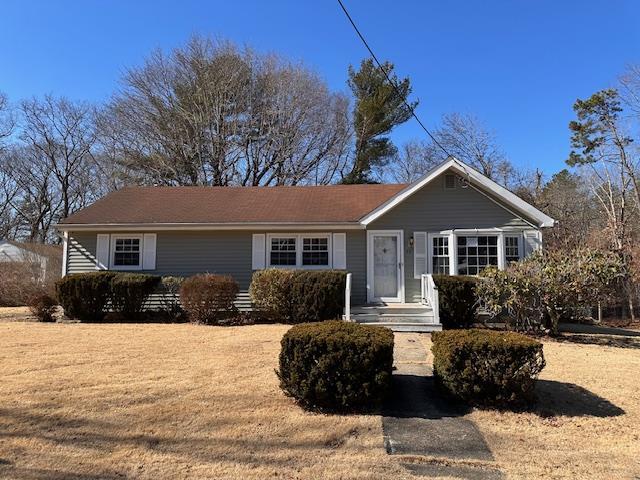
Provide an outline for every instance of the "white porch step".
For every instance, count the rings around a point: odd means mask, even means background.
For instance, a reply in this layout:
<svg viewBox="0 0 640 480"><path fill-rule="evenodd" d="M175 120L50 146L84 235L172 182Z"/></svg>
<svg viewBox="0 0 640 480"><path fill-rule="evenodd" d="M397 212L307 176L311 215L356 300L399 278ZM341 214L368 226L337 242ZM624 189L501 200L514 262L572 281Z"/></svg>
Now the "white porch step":
<svg viewBox="0 0 640 480"><path fill-rule="evenodd" d="M432 314L432 309L429 307L421 304L413 303L407 304L393 304L383 305L375 304L352 307L350 312L354 315L396 315L400 316L405 315L419 315Z"/></svg>
<svg viewBox="0 0 640 480"><path fill-rule="evenodd" d="M386 327L394 331L423 332L439 331L443 328L440 323L436 322L432 309L428 306L416 303L408 304L372 304L353 307L351 311L350 319L355 322Z"/></svg>
<svg viewBox="0 0 640 480"><path fill-rule="evenodd" d="M237 307L239 311L246 312L253 310L253 307L249 293L248 291L243 291L238 293L234 302L235 306Z"/></svg>

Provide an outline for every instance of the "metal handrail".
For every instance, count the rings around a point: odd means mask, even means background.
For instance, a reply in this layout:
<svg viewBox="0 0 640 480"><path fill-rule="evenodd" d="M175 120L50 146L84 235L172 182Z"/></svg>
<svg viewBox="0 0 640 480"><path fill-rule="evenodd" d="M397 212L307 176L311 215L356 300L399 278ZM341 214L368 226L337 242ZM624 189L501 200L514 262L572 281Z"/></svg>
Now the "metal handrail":
<svg viewBox="0 0 640 480"><path fill-rule="evenodd" d="M439 294L438 289L433 279L433 275L429 274L421 274L421 303L430 306L433 312L434 321L439 324Z"/></svg>

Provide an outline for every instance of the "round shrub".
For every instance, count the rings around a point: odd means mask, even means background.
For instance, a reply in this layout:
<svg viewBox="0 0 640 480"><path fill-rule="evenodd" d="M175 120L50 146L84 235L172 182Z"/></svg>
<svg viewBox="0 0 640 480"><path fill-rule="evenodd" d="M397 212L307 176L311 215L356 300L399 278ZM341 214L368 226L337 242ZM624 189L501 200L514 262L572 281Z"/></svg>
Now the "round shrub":
<svg viewBox="0 0 640 480"><path fill-rule="evenodd" d="M300 324L291 328L282 339L278 375L281 387L286 394L294 398L305 408L323 411L336 411L371 410L380 406L390 387L393 359L393 332L383 327L369 326L334 320L322 322Z"/></svg>
<svg viewBox="0 0 640 480"><path fill-rule="evenodd" d="M438 289L439 297L439 305L440 321L444 329L468 328L475 322L475 318L477 305L477 298L475 290L478 279L474 277L464 276L434 275L434 281Z"/></svg>
<svg viewBox="0 0 640 480"><path fill-rule="evenodd" d="M47 294L39 294L30 298L29 303L29 308L32 314L37 317L40 322L55 322L54 314L57 306L57 301Z"/></svg>
<svg viewBox="0 0 640 480"><path fill-rule="evenodd" d="M237 309L234 302L239 291L238 283L230 276L211 274L200 274L188 278L182 282L180 290L180 301L190 321L202 324L218 324L237 315Z"/></svg>
<svg viewBox="0 0 640 480"><path fill-rule="evenodd" d="M64 277L56 282L56 295L67 316L85 321L100 321L104 316L104 310L110 298L111 282L116 273L108 271L102 271L100 272L94 272L71 274Z"/></svg>
<svg viewBox="0 0 640 480"><path fill-rule="evenodd" d="M453 396L469 404L502 407L523 405L531 402L534 398L535 380L545 365L542 343L516 332L498 332L472 329L436 332L432 333L432 345L434 373L437 384Z"/></svg>

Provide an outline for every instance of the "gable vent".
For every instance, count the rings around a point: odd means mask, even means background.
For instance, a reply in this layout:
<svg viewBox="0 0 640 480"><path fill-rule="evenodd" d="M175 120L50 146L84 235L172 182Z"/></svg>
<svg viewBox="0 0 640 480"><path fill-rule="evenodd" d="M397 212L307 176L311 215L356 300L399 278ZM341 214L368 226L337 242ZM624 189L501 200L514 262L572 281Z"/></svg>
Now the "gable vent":
<svg viewBox="0 0 640 480"><path fill-rule="evenodd" d="M455 189L456 187L456 175L452 174L449 174L445 175L445 179L444 186L445 184L445 189Z"/></svg>

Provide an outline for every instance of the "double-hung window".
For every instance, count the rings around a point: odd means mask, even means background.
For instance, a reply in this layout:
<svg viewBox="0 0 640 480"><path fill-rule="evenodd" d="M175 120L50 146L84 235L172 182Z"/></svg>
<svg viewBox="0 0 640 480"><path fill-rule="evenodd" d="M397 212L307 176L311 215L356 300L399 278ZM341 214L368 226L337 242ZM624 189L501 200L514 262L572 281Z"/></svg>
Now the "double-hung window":
<svg viewBox="0 0 640 480"><path fill-rule="evenodd" d="M275 266L297 266L297 237L293 236L294 237L272 237L270 240L270 265Z"/></svg>
<svg viewBox="0 0 640 480"><path fill-rule="evenodd" d="M302 268L330 268L331 262L330 247L331 247L329 234L301 234L287 235L273 234L268 237L268 252L269 266L275 267Z"/></svg>
<svg viewBox="0 0 640 480"><path fill-rule="evenodd" d="M306 267L308 266L325 267L329 267L329 241L328 237L308 237L304 236L302 239L302 266Z"/></svg>
<svg viewBox="0 0 640 480"><path fill-rule="evenodd" d="M443 274L448 275L450 272L449 236L433 236L431 240L432 273L437 274Z"/></svg>
<svg viewBox="0 0 640 480"><path fill-rule="evenodd" d="M112 235L111 264L114 269L133 270L142 269L142 235Z"/></svg>
<svg viewBox="0 0 640 480"><path fill-rule="evenodd" d="M511 236L504 236L505 246L505 259L507 264L512 262L516 262L520 260L521 256L520 247L520 237L511 235Z"/></svg>
<svg viewBox="0 0 640 480"><path fill-rule="evenodd" d="M498 237L494 235L487 235L483 236L457 236L457 266L458 274L463 275L476 275L489 266L498 266Z"/></svg>

